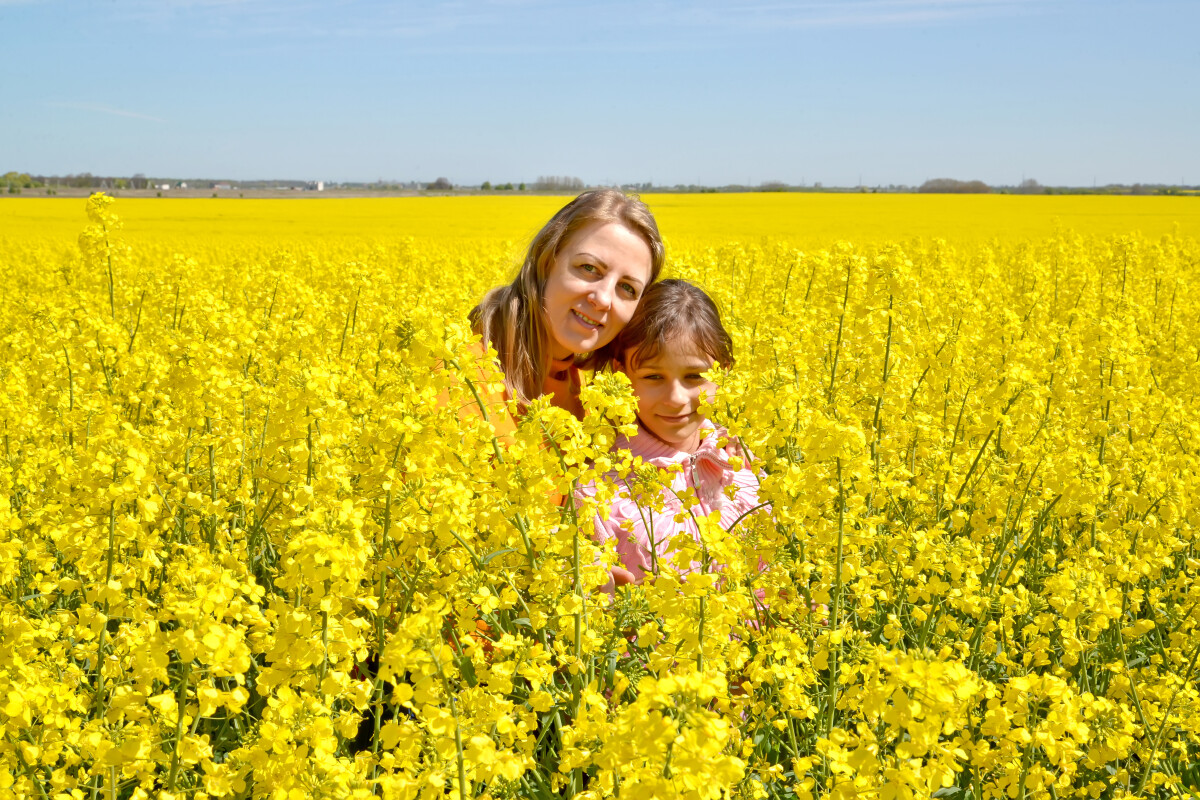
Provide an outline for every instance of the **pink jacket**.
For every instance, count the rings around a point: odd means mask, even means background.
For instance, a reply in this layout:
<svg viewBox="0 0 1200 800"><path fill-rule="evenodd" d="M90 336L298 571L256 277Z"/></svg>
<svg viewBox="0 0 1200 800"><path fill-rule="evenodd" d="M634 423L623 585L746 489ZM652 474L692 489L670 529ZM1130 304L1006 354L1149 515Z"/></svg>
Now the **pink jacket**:
<svg viewBox="0 0 1200 800"><path fill-rule="evenodd" d="M744 515L759 504L757 475L749 469L732 470L727 454L716 444L722 433L706 421L705 435L698 450L693 454L677 451L643 429L631 439L619 438L615 447L628 449L645 462L665 470L676 464L682 465L682 470L674 474L661 511L639 506L631 496L625 480L613 474L604 479L618 486L618 495L613 501L607 518L594 517L595 536L598 542L613 540L622 565L641 582L647 574L653 574L652 541L660 563L667 563L674 551L669 542L683 530L699 542L699 530L691 515L685 514L682 522L675 522L676 515L682 511L682 505L677 496L694 487L701 505L690 512L698 517L719 510L721 525L728 530ZM582 496L595 496L595 485L588 485L579 489ZM694 561L685 573L701 569L701 563ZM737 487L731 499L725 490L730 484ZM610 581L603 589L611 593L614 584Z"/></svg>

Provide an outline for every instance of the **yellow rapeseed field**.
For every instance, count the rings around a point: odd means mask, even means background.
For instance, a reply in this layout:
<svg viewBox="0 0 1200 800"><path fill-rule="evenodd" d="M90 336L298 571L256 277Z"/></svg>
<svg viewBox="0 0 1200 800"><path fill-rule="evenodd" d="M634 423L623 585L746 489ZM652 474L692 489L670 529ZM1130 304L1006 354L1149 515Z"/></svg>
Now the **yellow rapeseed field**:
<svg viewBox="0 0 1200 800"><path fill-rule="evenodd" d="M1140 234L1154 238L1170 233L1200 237L1200 204L1197 197L942 195L761 193L737 194L645 195L669 243L684 241L761 243L763 237L806 247L825 247L840 239L862 244L938 238L962 242L1048 237L1063 229L1098 235ZM466 197L322 198L310 192L295 199L118 199L127 240L285 241L291 244L342 239L484 239L522 246L566 200L558 196ZM81 226L78 198L6 198L0 208L0 237L75 239Z"/></svg>
<svg viewBox="0 0 1200 800"><path fill-rule="evenodd" d="M754 195L647 197L668 239L668 274L696 281L714 296L735 339L738 364L721 378L713 417L745 442L772 510L728 531L702 518L702 539L681 554L729 565L720 575L664 573L610 601L597 591L616 555L592 544L586 514L553 501L622 461L609 447L634 410L627 380L606 373L590 377L584 421L535 402L512 438L497 440L485 415L460 413L497 374L474 360L465 313L487 288L508 278L524 243L564 198L419 198L388 200L117 200L7 200L0 203L0 496L0 796L49 798L368 797L998 798L1172 796L1200 790L1200 558L1194 536L1200 513L1200 207L1192 198L1067 198ZM661 476L635 465L628 479L654 498Z"/></svg>

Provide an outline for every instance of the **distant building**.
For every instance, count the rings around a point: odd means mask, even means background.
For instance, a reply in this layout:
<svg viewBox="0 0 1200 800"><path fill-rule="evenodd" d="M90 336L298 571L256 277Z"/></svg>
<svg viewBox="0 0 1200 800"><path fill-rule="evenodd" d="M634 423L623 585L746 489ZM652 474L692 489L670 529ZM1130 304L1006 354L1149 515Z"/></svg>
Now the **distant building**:
<svg viewBox="0 0 1200 800"><path fill-rule="evenodd" d="M211 187L215 190L230 190L233 188L231 184L227 183L216 183Z"/></svg>
<svg viewBox="0 0 1200 800"><path fill-rule="evenodd" d="M317 181L316 186L316 191L324 191L324 182L322 181Z"/></svg>
<svg viewBox="0 0 1200 800"><path fill-rule="evenodd" d="M189 185L185 182L181 182L178 184L178 188L183 189L187 189Z"/></svg>
<svg viewBox="0 0 1200 800"><path fill-rule="evenodd" d="M161 184L160 189L165 190L169 190L171 187L169 183L163 183L165 184Z"/></svg>

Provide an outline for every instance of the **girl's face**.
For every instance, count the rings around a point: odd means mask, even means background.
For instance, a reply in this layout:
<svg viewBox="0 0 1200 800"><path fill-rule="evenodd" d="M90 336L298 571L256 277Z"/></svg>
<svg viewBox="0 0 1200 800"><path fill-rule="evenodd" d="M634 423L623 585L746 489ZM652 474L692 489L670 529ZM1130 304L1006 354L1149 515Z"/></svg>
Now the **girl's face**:
<svg viewBox="0 0 1200 800"><path fill-rule="evenodd" d="M710 402L717 388L716 384L702 376L713 366L714 359L699 351L691 342L675 340L653 358L639 362L630 360L630 352L625 353L623 370L630 379L638 404L638 416L643 425L659 439L681 451L692 452L699 448L701 427L705 419L700 410L702 398L707 398ZM630 368L630 363L636 363L636 367Z"/></svg>
<svg viewBox="0 0 1200 800"><path fill-rule="evenodd" d="M652 258L649 246L638 234L621 223L597 221L579 231L561 247L552 264L543 292L545 318L551 338L551 357L558 360L597 349L611 341L630 319L650 278Z"/></svg>

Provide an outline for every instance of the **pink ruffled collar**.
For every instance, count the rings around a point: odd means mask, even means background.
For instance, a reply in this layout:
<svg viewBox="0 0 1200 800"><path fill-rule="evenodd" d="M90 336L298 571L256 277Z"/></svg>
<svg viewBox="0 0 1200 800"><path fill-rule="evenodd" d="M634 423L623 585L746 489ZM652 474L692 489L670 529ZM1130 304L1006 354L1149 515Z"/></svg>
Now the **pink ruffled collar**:
<svg viewBox="0 0 1200 800"><path fill-rule="evenodd" d="M642 457L644 461L666 470L677 463L693 471L692 481L696 488L699 499L711 508L719 507L725 497L723 489L733 483L735 472L724 449L717 444L723 432L706 420L701 430L705 433L697 450L693 454L677 450L639 426L639 433L632 438L617 442L619 447L628 447L633 454Z"/></svg>

